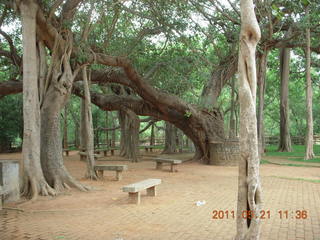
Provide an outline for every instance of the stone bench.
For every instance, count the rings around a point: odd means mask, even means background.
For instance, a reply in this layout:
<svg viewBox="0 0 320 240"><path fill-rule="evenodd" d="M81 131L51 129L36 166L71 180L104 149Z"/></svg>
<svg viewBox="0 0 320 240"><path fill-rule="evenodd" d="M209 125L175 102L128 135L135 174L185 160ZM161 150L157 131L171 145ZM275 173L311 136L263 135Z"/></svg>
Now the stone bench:
<svg viewBox="0 0 320 240"><path fill-rule="evenodd" d="M149 179L128 185L123 187L123 192L128 192L129 196L129 202L131 203L140 204L140 193L141 191L146 189L147 191L147 195L150 196L156 196L156 185L162 184L161 183L161 179Z"/></svg>
<svg viewBox="0 0 320 240"><path fill-rule="evenodd" d="M116 171L116 180L119 181L122 179L122 172L128 170L128 169L127 165L95 165L94 168L95 172L96 171L99 178L103 178L103 172L106 171Z"/></svg>
<svg viewBox="0 0 320 240"><path fill-rule="evenodd" d="M116 147L111 147L109 148L112 156L114 156L114 151L120 149Z"/></svg>
<svg viewBox="0 0 320 240"><path fill-rule="evenodd" d="M181 160L171 159L161 158L157 158L153 160L156 161L156 169L161 170L163 165L163 163L167 163L170 164L170 170L171 172L175 172L179 171L177 169L177 165L182 163L182 161Z"/></svg>
<svg viewBox="0 0 320 240"><path fill-rule="evenodd" d="M5 191L1 185L0 187L0 210L2 210L3 200L3 196L6 194L8 194L8 191Z"/></svg>
<svg viewBox="0 0 320 240"><path fill-rule="evenodd" d="M82 161L86 161L87 155L87 153L85 152L79 152L81 162ZM97 160L100 158L103 158L103 156L96 154L94 154L94 159Z"/></svg>
<svg viewBox="0 0 320 240"><path fill-rule="evenodd" d="M150 151L151 153L152 151L152 150L156 148L155 146L144 146L146 152L148 152L149 149Z"/></svg>
<svg viewBox="0 0 320 240"><path fill-rule="evenodd" d="M66 156L69 156L69 152L72 150L68 149L63 149L63 153L64 152Z"/></svg>
<svg viewBox="0 0 320 240"><path fill-rule="evenodd" d="M107 157L107 152L110 150L106 148L107 149L98 149L94 150L95 153L100 154L102 151L105 157L106 155Z"/></svg>

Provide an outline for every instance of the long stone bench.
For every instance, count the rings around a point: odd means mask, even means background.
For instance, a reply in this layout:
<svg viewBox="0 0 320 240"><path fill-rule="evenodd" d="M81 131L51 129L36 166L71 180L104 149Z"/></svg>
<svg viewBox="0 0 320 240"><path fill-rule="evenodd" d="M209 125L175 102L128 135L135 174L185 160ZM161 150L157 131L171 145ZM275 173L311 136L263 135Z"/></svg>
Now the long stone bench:
<svg viewBox="0 0 320 240"><path fill-rule="evenodd" d="M87 157L87 152L79 152L80 158L81 161L85 161ZM94 154L94 159L97 160L100 158L103 158L103 156L96 154Z"/></svg>
<svg viewBox="0 0 320 240"><path fill-rule="evenodd" d="M147 195L150 196L156 196L156 186L160 184L161 184L161 179L148 179L128 185L123 187L123 192L128 192L129 196L129 202L131 203L140 204L141 199L140 195L142 194L140 192L146 189L147 191Z"/></svg>
<svg viewBox="0 0 320 240"><path fill-rule="evenodd" d="M175 172L179 171L177 169L177 165L182 163L182 161L180 160L173 159L159 158L155 158L154 161L156 161L156 169L161 170L163 166L164 163L166 163L170 164L170 170L171 172Z"/></svg>
<svg viewBox="0 0 320 240"><path fill-rule="evenodd" d="M94 168L95 172L96 171L99 178L103 178L103 172L106 171L116 171L116 180L119 181L122 179L122 172L128 170L128 166L126 165L95 165Z"/></svg>

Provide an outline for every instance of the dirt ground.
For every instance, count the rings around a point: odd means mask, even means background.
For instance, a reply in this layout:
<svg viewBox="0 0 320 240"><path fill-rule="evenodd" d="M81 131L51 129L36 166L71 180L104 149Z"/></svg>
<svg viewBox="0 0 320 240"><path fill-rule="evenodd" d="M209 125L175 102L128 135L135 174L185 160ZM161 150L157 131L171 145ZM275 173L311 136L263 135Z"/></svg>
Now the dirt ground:
<svg viewBox="0 0 320 240"><path fill-rule="evenodd" d="M155 162L150 160L158 153L142 153L141 162L133 163L124 160L116 156L103 158L106 161L97 161L97 164L128 164L129 170L124 172L122 181L115 181L115 172L105 172L104 180L96 181L90 181L83 178L85 171L85 162L79 161L79 156L75 150L69 157L65 157L65 164L73 176L83 184L91 186L95 189L89 192L80 192L76 190L71 190L54 197L39 197L38 201L21 204L6 204L5 207L23 209L23 211L7 209L0 212L0 240L30 239L52 239L143 240L149 240L153 239L164 240L178 239L185 240L232 239L236 230L236 219L232 217L232 211L236 212L237 186L237 167L226 167L202 165L196 162L185 162L178 166L179 171L174 173L169 172L169 166L161 170L155 170ZM267 164L263 164L261 168L265 217L262 221L262 229L261 239L270 240L320 239L320 183L310 182L306 180L320 180L320 168L314 167L292 167ZM127 204L129 194L122 192L121 188L128 184L148 178L160 178L162 183L158 188L158 195L154 197L148 197L143 193L140 205ZM190 159L192 155L188 154L174 154L165 157L185 160ZM0 159L20 159L22 154L0 154ZM213 220L213 211L223 211L223 217ZM197 206L195 202L205 200L205 205ZM304 219L299 219L301 211L305 211ZM282 217L278 211L282 211Z"/></svg>

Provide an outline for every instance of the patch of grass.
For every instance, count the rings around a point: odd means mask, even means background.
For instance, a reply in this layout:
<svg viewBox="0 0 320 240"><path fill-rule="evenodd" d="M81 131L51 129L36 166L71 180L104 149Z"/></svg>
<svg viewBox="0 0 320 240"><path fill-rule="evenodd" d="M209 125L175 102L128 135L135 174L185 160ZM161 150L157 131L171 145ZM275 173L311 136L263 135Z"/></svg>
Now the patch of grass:
<svg viewBox="0 0 320 240"><path fill-rule="evenodd" d="M277 163L271 162L267 160L262 160L261 159L260 164L270 164L283 166L287 166L300 167L316 167L318 166L313 166L304 164L300 164L286 163Z"/></svg>
<svg viewBox="0 0 320 240"><path fill-rule="evenodd" d="M282 179L293 180L303 181L315 183L320 183L320 180L313 179L299 178L288 177L276 176L271 176L273 177Z"/></svg>
<svg viewBox="0 0 320 240"><path fill-rule="evenodd" d="M303 145L293 145L292 148L292 152L278 152L278 146L274 145L270 145L265 148L267 149L266 156L273 156L284 157L288 157L288 161L289 160L307 162L320 163L320 157L315 157L317 158L305 161L303 159L303 158L305 154L305 146ZM315 155L320 155L320 145L314 145L314 151ZM297 158L292 158L294 157L299 157Z"/></svg>
<svg viewBox="0 0 320 240"><path fill-rule="evenodd" d="M304 160L303 158L288 158L288 160L293 161L295 161L307 163L320 163L320 157L316 157L316 158L308 160Z"/></svg>
<svg viewBox="0 0 320 240"><path fill-rule="evenodd" d="M269 164L271 163L267 160L261 159L260 162L260 164Z"/></svg>

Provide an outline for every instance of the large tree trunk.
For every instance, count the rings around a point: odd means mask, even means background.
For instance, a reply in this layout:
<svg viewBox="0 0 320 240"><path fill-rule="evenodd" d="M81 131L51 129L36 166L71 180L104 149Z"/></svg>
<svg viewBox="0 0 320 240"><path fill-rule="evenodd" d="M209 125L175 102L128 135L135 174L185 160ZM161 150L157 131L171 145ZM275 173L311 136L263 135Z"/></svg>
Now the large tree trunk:
<svg viewBox="0 0 320 240"><path fill-rule="evenodd" d="M165 122L165 144L164 149L162 153L163 154L171 154L176 152L177 144L176 145L176 140L177 136L176 135L175 126L168 122Z"/></svg>
<svg viewBox="0 0 320 240"><path fill-rule="evenodd" d="M55 193L53 189L48 185L43 175L40 162L40 109L38 85L37 53L36 42L36 17L38 6L31 0L29 1L22 1L20 5L19 4L22 20L23 52L23 114L24 124L23 147L22 151L23 153L23 162L24 178L23 195L32 197L34 200L39 194L44 195L54 195Z"/></svg>
<svg viewBox="0 0 320 240"><path fill-rule="evenodd" d="M313 94L311 78L310 67L311 60L310 45L310 28L306 28L306 52L305 50L306 56L306 96L307 118L307 128L305 144L306 144L306 150L304 159L307 160L314 158L313 143L313 123L312 102ZM306 9L306 16L310 17L309 16L309 6L307 6Z"/></svg>
<svg viewBox="0 0 320 240"><path fill-rule="evenodd" d="M62 46L65 50L60 54L59 45L55 47L51 57L51 65L47 74L44 85L45 87L42 94L44 96L41 108L41 163L44 175L50 186L59 191L69 187L74 187L84 191L88 189L77 182L68 172L63 163L62 148L60 132L60 114L68 99L71 93L72 85L78 70L72 71L70 63L70 59L72 48L72 40L71 36L65 36L68 41Z"/></svg>
<svg viewBox="0 0 320 240"><path fill-rule="evenodd" d="M85 142L86 142L85 146L87 155L87 169L86 176L87 178L97 180L97 176L94 170L95 161L94 156L94 145L93 126L92 117L91 104L91 100L89 86L89 82L87 74L87 69L88 68L84 67L82 73L83 73L84 89L84 93L85 97L84 101L85 115L85 127L86 137L87 137Z"/></svg>
<svg viewBox="0 0 320 240"><path fill-rule="evenodd" d="M128 109L124 109L119 111L119 118L121 129L120 151L120 156L130 159L133 162L138 162L139 146L139 135L140 121L138 116L132 111Z"/></svg>
<svg viewBox="0 0 320 240"><path fill-rule="evenodd" d="M48 183L58 191L62 190L69 187L75 187L81 190L86 190L86 188L80 184L76 182L74 178L68 172L63 163L62 148L60 132L60 111L64 106L67 99L67 95L65 94L62 95L60 91L53 86L49 88L46 97L41 110L41 163L44 175Z"/></svg>
<svg viewBox="0 0 320 240"><path fill-rule="evenodd" d="M289 110L289 101L288 97L289 87L290 62L290 48L281 48L280 51L280 75L281 79L280 94L280 139L278 151L285 152L291 152L292 150L291 145L290 130L289 123L290 125ZM289 30L286 35L290 35L291 30Z"/></svg>
<svg viewBox="0 0 320 240"><path fill-rule="evenodd" d="M259 93L258 91L259 97L258 113L257 120L257 124L259 151L260 157L264 152L265 147L264 124L264 101L266 85L266 73L267 63L268 49L267 51L266 47L259 57L259 61L257 75L257 81L259 88Z"/></svg>
<svg viewBox="0 0 320 240"><path fill-rule="evenodd" d="M254 6L252 0L240 0L241 18L240 46L239 51L239 91L240 113L240 156L239 167L238 190L237 219L237 229L236 240L248 240L259 239L260 231L260 211L262 206L261 191L259 172L259 156L257 132L256 109L256 73L255 52L256 46L260 38L260 31L254 11ZM250 215L255 217L245 219L242 214L249 210Z"/></svg>

